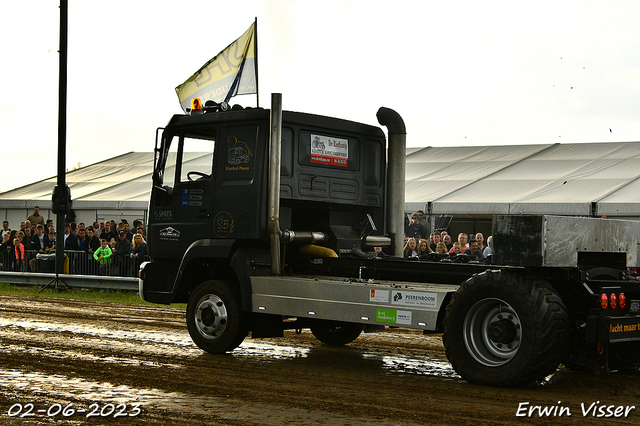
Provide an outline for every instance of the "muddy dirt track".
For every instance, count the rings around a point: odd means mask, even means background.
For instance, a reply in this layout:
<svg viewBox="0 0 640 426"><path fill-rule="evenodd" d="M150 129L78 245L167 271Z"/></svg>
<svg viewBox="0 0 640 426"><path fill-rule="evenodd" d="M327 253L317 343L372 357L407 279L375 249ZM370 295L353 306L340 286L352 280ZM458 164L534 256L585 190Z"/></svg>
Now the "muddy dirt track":
<svg viewBox="0 0 640 426"><path fill-rule="evenodd" d="M249 338L230 355L205 354L192 344L187 334L183 311L159 306L145 307L63 300L0 296L0 424L128 424L185 425L400 425L429 424L455 425L562 424L640 424L640 372L623 375L594 375L561 369L544 383L521 389L499 389L472 385L457 377L446 360L439 335L424 335L417 331L392 329L379 333L363 334L354 343L342 348L326 347L305 330L299 335L288 331L284 338L255 340ZM597 401L602 405L626 406L627 416L605 417L583 416L581 403L587 408ZM534 405L551 410L551 415L524 417L515 416L519 408L526 410Z"/></svg>

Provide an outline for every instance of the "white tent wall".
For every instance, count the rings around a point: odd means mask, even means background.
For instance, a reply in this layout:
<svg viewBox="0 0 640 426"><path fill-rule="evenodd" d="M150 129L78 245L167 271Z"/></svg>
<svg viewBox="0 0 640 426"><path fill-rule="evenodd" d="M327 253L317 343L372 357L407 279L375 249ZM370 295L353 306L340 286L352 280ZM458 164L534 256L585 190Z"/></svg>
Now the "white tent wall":
<svg viewBox="0 0 640 426"><path fill-rule="evenodd" d="M612 217L640 219L640 168L636 166L640 160L640 142L595 143L487 146L407 148L406 195L405 209L407 213L422 210L428 215L432 226L438 218L455 216L455 221L484 220L494 214L544 214L594 216L606 215ZM102 217L115 220L125 218L130 221L147 214L153 164L153 152L131 152L66 173L78 222L91 222ZM57 179L54 177L0 194L0 215L15 221L30 214L34 205L39 205L47 218L53 216L45 210L50 208L51 192ZM210 154L193 153L193 161L198 162L210 158Z"/></svg>

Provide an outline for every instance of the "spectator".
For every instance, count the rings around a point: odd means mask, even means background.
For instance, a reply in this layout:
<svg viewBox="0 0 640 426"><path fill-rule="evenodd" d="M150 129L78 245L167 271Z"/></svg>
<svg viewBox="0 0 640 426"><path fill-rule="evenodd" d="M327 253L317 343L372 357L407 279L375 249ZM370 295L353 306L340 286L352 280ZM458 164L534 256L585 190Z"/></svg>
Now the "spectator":
<svg viewBox="0 0 640 426"><path fill-rule="evenodd" d="M493 240L492 236L489 236L487 239L487 245L483 251L483 254L484 258L487 258L493 254L493 250L492 246Z"/></svg>
<svg viewBox="0 0 640 426"><path fill-rule="evenodd" d="M64 237L63 246L65 250L75 250L76 248L75 238L73 234L71 232L71 228L69 223L65 223L64 228Z"/></svg>
<svg viewBox="0 0 640 426"><path fill-rule="evenodd" d="M143 259L146 254L146 242L141 234L136 234L133 238L133 242L131 246L130 252L130 256L132 260L132 276L137 276L137 272L141 263Z"/></svg>
<svg viewBox="0 0 640 426"><path fill-rule="evenodd" d="M483 251L485 247L484 242L484 238L482 233L478 233L475 235L475 239L478 243L478 247L480 251Z"/></svg>
<svg viewBox="0 0 640 426"><path fill-rule="evenodd" d="M30 227L26 227L23 233L23 238L22 243L24 247L25 251L29 251L34 250L32 237L33 237Z"/></svg>
<svg viewBox="0 0 640 426"><path fill-rule="evenodd" d="M418 213L413 213L411 216L411 221L409 225L405 228L405 234L410 237L414 237L418 236L418 238L425 238L426 235L426 231L422 224L419 221L419 217Z"/></svg>
<svg viewBox="0 0 640 426"><path fill-rule="evenodd" d="M418 257L417 244L415 239L413 238L409 238L409 239L403 250L403 257L406 258L416 258Z"/></svg>
<svg viewBox="0 0 640 426"><path fill-rule="evenodd" d="M80 228L79 230L78 228L78 238L76 239L75 250L83 251L88 253L90 240L87 236L86 230L84 228Z"/></svg>
<svg viewBox="0 0 640 426"><path fill-rule="evenodd" d="M427 234L429 234L430 226L426 219L424 212L421 210L417 210L416 213L418 214L418 218L420 223L423 227L425 231L425 239Z"/></svg>
<svg viewBox="0 0 640 426"><path fill-rule="evenodd" d="M115 244L115 247L112 251L113 255L115 255L115 260L116 274L123 276L125 276L127 268L126 267L131 247L131 242L127 241L126 234L123 230L118 233L118 239Z"/></svg>
<svg viewBox="0 0 640 426"><path fill-rule="evenodd" d="M20 225L20 229L18 230L24 232L25 228L26 228L26 224L25 222L21 222Z"/></svg>
<svg viewBox="0 0 640 426"><path fill-rule="evenodd" d="M88 252L91 256L100 246L100 242L99 238L95 235L94 228L91 226L86 228L86 233L89 240L89 245Z"/></svg>
<svg viewBox="0 0 640 426"><path fill-rule="evenodd" d="M55 232L51 231L44 240L44 244L43 249L38 253L47 254L55 254L55 242L56 244L55 236ZM32 272L40 272L40 266L38 258L34 258L29 261L30 268Z"/></svg>
<svg viewBox="0 0 640 426"><path fill-rule="evenodd" d="M77 229L77 225L75 222L70 222L69 224L70 228L70 232L77 240L78 234Z"/></svg>
<svg viewBox="0 0 640 426"><path fill-rule="evenodd" d="M436 246L436 250L434 250L438 253L447 254L448 252L448 250L444 242L438 242Z"/></svg>
<svg viewBox="0 0 640 426"><path fill-rule="evenodd" d="M85 253L74 253L74 269L76 273L85 274L89 272L88 262L90 258L89 257L90 240L88 236L85 228L78 228L78 236L75 241L75 250Z"/></svg>
<svg viewBox="0 0 640 426"><path fill-rule="evenodd" d="M124 221L123 226L123 230L125 231L127 240L129 240L131 243L133 240L133 234L130 230L130 227L128 223Z"/></svg>
<svg viewBox="0 0 640 426"><path fill-rule="evenodd" d="M13 241L15 261L14 262L14 267L16 272L22 272L25 265L25 252L24 245L21 243L20 238L15 238Z"/></svg>
<svg viewBox="0 0 640 426"><path fill-rule="evenodd" d="M32 239L31 247L33 251L38 252L35 254L44 254L45 250L46 244L48 240L44 233L44 226L40 224L36 226L36 232ZM40 272L37 258L35 256L29 260L30 270L33 272Z"/></svg>
<svg viewBox="0 0 640 426"><path fill-rule="evenodd" d="M431 235L432 242L430 245L431 251L435 251L438 243L441 241L441 236L439 233L435 232L434 231Z"/></svg>
<svg viewBox="0 0 640 426"><path fill-rule="evenodd" d="M386 257L386 253L382 250L382 247L378 246L377 246L373 248L377 258L382 258Z"/></svg>
<svg viewBox="0 0 640 426"><path fill-rule="evenodd" d="M450 252L448 253L458 254L462 253L461 248L461 246L459 242L456 242L452 244L452 248Z"/></svg>
<svg viewBox="0 0 640 426"><path fill-rule="evenodd" d="M56 242L56 238L55 231L50 231L46 242L45 245L45 254L54 253L55 253Z"/></svg>
<svg viewBox="0 0 640 426"><path fill-rule="evenodd" d="M418 256L428 255L432 251L426 239L420 239L418 243Z"/></svg>
<svg viewBox="0 0 640 426"><path fill-rule="evenodd" d="M101 238L100 243L100 247L93 255L94 259L98 261L99 265L99 275L110 275L110 268L112 253L111 249L108 246L107 240Z"/></svg>
<svg viewBox="0 0 640 426"><path fill-rule="evenodd" d="M460 233L458 236L458 242L460 243L461 247L463 250L467 248L469 248L468 237L469 236L465 233Z"/></svg>
<svg viewBox="0 0 640 426"><path fill-rule="evenodd" d="M3 221L2 237L4 238L4 235L9 233L11 230L9 227L9 222L5 220L6 221Z"/></svg>
<svg viewBox="0 0 640 426"><path fill-rule="evenodd" d="M447 234L445 234L443 238L443 242L444 242L447 248L447 251L450 251L453 245L451 241L451 237Z"/></svg>
<svg viewBox="0 0 640 426"><path fill-rule="evenodd" d="M109 221L105 221L104 224L104 229L100 235L100 237L99 235L100 240L104 239L108 242L112 241L111 240L116 238L116 234L114 230L111 229L111 224Z"/></svg>
<svg viewBox="0 0 640 426"><path fill-rule="evenodd" d="M33 210L33 214L29 215L27 218L27 220L36 225L40 224L43 225L45 224L45 220L43 216L39 214L40 208L36 205Z"/></svg>
<svg viewBox="0 0 640 426"><path fill-rule="evenodd" d="M44 253L45 243L46 238L44 234L44 225L37 225L35 234L32 238L32 244L31 248L39 253Z"/></svg>
<svg viewBox="0 0 640 426"><path fill-rule="evenodd" d="M476 256L477 260L481 261L484 260L484 257L481 250L479 250L478 243L475 239L471 239L469 243L469 248L463 252L465 254L473 256Z"/></svg>
<svg viewBox="0 0 640 426"><path fill-rule="evenodd" d="M9 240L10 234L6 232L3 236L3 241L0 245L0 261L2 264L4 271L9 271L11 263L11 244Z"/></svg>

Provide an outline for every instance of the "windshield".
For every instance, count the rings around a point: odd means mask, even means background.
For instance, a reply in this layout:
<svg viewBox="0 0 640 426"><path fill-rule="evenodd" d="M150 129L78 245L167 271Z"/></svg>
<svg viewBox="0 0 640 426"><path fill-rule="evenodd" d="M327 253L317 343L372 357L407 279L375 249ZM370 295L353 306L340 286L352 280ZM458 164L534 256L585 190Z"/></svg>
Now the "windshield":
<svg viewBox="0 0 640 426"><path fill-rule="evenodd" d="M215 129L209 128L194 132L173 134L166 131L163 134L159 155L154 175L156 185L171 189L176 183L211 179L213 171L213 159L215 144Z"/></svg>

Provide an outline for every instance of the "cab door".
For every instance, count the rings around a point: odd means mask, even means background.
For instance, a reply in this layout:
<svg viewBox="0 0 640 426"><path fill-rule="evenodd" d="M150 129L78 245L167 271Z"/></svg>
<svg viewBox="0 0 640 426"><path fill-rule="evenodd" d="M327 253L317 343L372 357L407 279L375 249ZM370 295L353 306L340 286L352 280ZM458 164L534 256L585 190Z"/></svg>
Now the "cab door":
<svg viewBox="0 0 640 426"><path fill-rule="evenodd" d="M164 135L172 141L168 162L174 164L167 164L165 168L165 187L170 193L169 202L166 209L155 209L153 224L149 230L153 238L153 251L156 258L181 258L192 243L197 240L210 238L213 220L213 207L215 191L214 156L216 133L216 127L208 127Z"/></svg>

